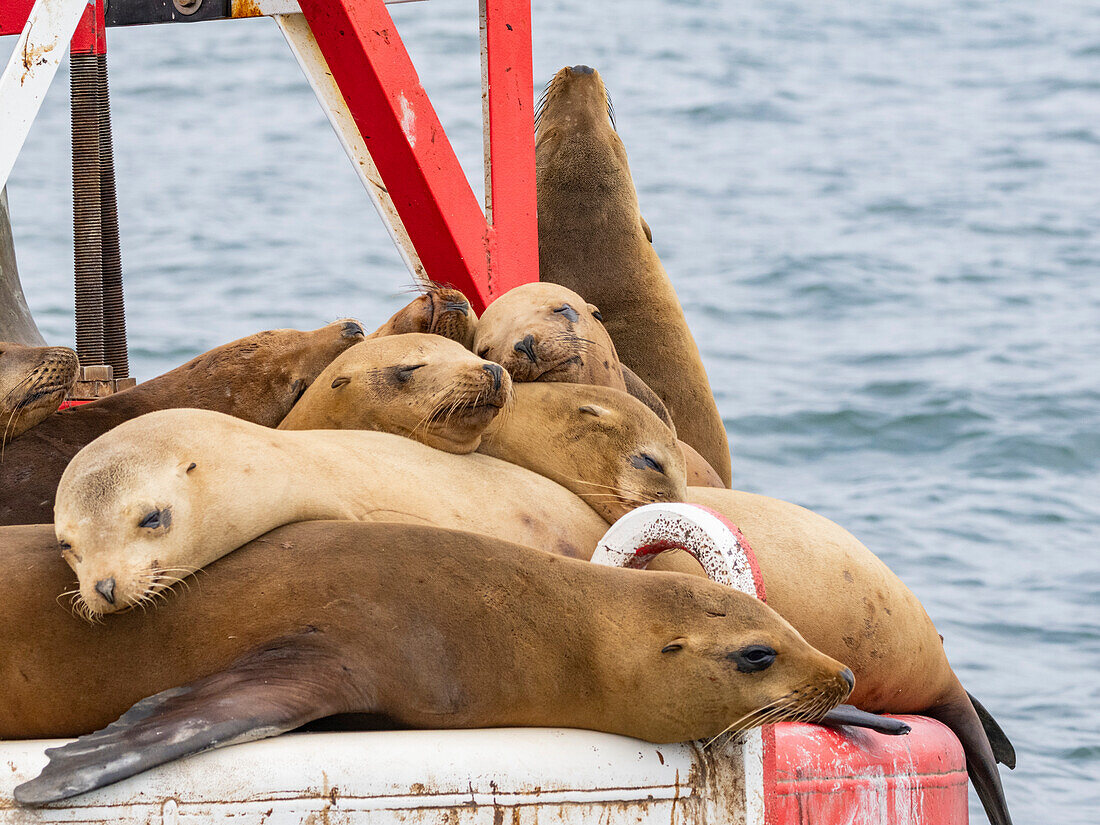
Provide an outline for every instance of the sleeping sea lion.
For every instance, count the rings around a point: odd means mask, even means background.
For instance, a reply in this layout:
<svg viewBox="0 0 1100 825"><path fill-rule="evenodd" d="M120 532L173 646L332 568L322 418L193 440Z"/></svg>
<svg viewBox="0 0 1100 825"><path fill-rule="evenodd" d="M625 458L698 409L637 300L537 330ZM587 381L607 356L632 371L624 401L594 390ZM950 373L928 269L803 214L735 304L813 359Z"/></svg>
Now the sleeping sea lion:
<svg viewBox="0 0 1100 825"><path fill-rule="evenodd" d="M384 324L367 337L371 339L393 335L413 333L430 333L451 339L470 349L472 343L477 317L465 296L459 290L431 283L423 286L424 292L396 313Z"/></svg>
<svg viewBox="0 0 1100 825"><path fill-rule="evenodd" d="M574 292L556 284L530 283L514 288L494 301L484 312L475 334L474 349L479 356L503 365L517 383L542 382L596 385L629 392L665 419L674 435L676 431L663 404L647 386L620 363L613 344L602 324L599 310ZM727 486L697 451L690 448L683 451L692 479L703 485Z"/></svg>
<svg viewBox="0 0 1100 825"><path fill-rule="evenodd" d="M524 467L566 487L588 502L609 524L636 507L647 503L681 501L687 493L684 460L676 438L648 407L622 390L585 384L549 383L514 384L514 399L510 412L490 425L478 451Z"/></svg>
<svg viewBox="0 0 1100 825"><path fill-rule="evenodd" d="M0 449L10 442L41 422L56 411L75 382L79 367L76 352L66 347L35 347L0 341Z"/></svg>
<svg viewBox="0 0 1100 825"><path fill-rule="evenodd" d="M337 357L308 389L277 428L285 430L326 429L359 429L396 433L452 453L468 453L477 449L485 429L511 397L512 382L501 365L480 359L462 345L439 335L412 333L367 340L353 346Z"/></svg>
<svg viewBox="0 0 1100 825"><path fill-rule="evenodd" d="M329 518L420 523L487 534L574 557L589 559L608 524L571 491L521 467L481 454L454 455L390 433L350 430L277 431L209 410L179 409L154 412L124 423L85 447L67 467L58 487L54 517L57 539L65 558L78 574L82 607L93 617L152 599L158 591L269 530L290 522Z"/></svg>
<svg viewBox="0 0 1100 825"><path fill-rule="evenodd" d="M668 406L680 438L698 450L728 486L731 478L728 441L697 346L688 327L679 300L652 244L650 229L642 218L624 147L612 120L609 96L598 73L585 65L562 68L549 84L540 105L536 126L536 178L541 280L564 285L597 305L623 364L633 370Z"/></svg>
<svg viewBox="0 0 1100 825"><path fill-rule="evenodd" d="M768 719L816 720L848 695L852 676L843 665L812 649L780 616L752 596L693 577L590 565L488 537L416 525L312 522L286 526L212 564L199 587L170 594L166 609L113 616L103 627L75 621L52 598L71 578L53 551L49 526L6 528L0 599L0 739L73 736L110 726L51 753L41 776L16 788L15 797L25 806L57 801L204 749L275 735L325 716L344 713L377 713L403 726L437 728L520 726L588 728L662 743L711 737Z"/></svg>
<svg viewBox="0 0 1100 825"><path fill-rule="evenodd" d="M176 407L194 407L214 410L270 427L277 426L321 371L339 354L365 337L358 321L342 320L310 332L287 329L261 332L215 348L158 377L108 397L52 415L7 448L0 463L0 525L51 522L56 487L67 464L82 447L119 424L150 411Z"/></svg>
<svg viewBox="0 0 1100 825"><path fill-rule="evenodd" d="M942 640L919 600L883 562L846 530L818 514L788 502L744 492L691 487L686 500L717 511L740 529L755 555L761 571L769 605L785 618L816 648L850 666L857 679L849 703L872 713L917 713L937 719L950 727L963 744L969 773L992 823L1003 825L1010 822L995 761L1014 767L1016 758L1011 744L989 714L973 703L952 670L943 649ZM690 557L662 554L649 565L650 570L702 571Z"/></svg>

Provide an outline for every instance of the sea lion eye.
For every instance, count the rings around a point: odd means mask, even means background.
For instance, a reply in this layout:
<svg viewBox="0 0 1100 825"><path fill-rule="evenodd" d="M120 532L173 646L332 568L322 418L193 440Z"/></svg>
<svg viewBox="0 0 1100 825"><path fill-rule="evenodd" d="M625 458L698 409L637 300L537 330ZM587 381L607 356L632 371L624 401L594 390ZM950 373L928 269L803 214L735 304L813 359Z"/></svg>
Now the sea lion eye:
<svg viewBox="0 0 1100 825"><path fill-rule="evenodd" d="M58 543L59 548L64 551L71 550L71 544L63 540L59 540Z"/></svg>
<svg viewBox="0 0 1100 825"><path fill-rule="evenodd" d="M568 304L564 304L560 307L552 311L556 314L564 315L570 322L575 323L579 320L579 314Z"/></svg>
<svg viewBox="0 0 1100 825"><path fill-rule="evenodd" d="M291 390L294 395L295 404L303 396L308 386L305 381L301 379L297 379L292 386Z"/></svg>
<svg viewBox="0 0 1100 825"><path fill-rule="evenodd" d="M683 644L679 642L672 642L663 647L661 651L663 653L670 653L682 650Z"/></svg>
<svg viewBox="0 0 1100 825"><path fill-rule="evenodd" d="M593 317L600 322L604 321L601 313L598 309L594 309L592 312Z"/></svg>
<svg viewBox="0 0 1100 825"><path fill-rule="evenodd" d="M424 364L418 364L416 365L403 366L395 368L394 373L398 381L402 383L407 382L411 377L413 372L426 365Z"/></svg>
<svg viewBox="0 0 1100 825"><path fill-rule="evenodd" d="M166 528L170 526L171 520L171 508L165 508L163 509L155 509L146 514L139 523L138 526L142 528L158 529L162 527Z"/></svg>
<svg viewBox="0 0 1100 825"><path fill-rule="evenodd" d="M735 663L739 672L757 672L766 669L775 661L777 654L774 649L766 645L750 645L729 654L727 658Z"/></svg>
<svg viewBox="0 0 1100 825"><path fill-rule="evenodd" d="M631 463L635 468L642 469L651 469L663 474L665 471L663 465L658 461L648 454L642 453L631 457Z"/></svg>

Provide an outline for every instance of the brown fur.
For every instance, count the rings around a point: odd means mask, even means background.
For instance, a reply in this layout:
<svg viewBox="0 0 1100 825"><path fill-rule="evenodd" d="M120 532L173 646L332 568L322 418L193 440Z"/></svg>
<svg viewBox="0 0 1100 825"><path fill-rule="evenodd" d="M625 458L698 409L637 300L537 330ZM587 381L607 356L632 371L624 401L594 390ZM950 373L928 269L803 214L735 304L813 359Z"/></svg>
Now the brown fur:
<svg viewBox="0 0 1100 825"><path fill-rule="evenodd" d="M588 559L608 525L571 491L525 469L482 454L454 455L390 433L348 430L277 431L212 411L179 409L154 412L124 423L87 446L68 465L58 487L54 521L65 558L79 575L83 603L94 612L110 612L151 597L168 582L204 566L267 531L288 522L325 518L416 523L468 530ZM112 580L113 596L107 598L95 585Z"/></svg>
<svg viewBox="0 0 1100 825"><path fill-rule="evenodd" d="M697 348L669 279L653 247L641 214L625 150L609 116L608 96L598 72L585 73L563 68L549 84L537 124L536 164L541 280L565 285L598 306L623 364L631 369L666 402L680 438L698 450L728 486L731 480L729 443Z"/></svg>
<svg viewBox="0 0 1100 825"><path fill-rule="evenodd" d="M35 347L0 341L0 449L57 411L77 378L78 364L76 353L67 347Z"/></svg>
<svg viewBox="0 0 1100 825"><path fill-rule="evenodd" d="M506 367L515 382L560 382L599 385L625 390L626 386L614 345L597 317L598 309L570 290L554 284L528 283L514 288L502 295L486 308L477 326L473 349L480 356ZM524 351L524 340L528 341L529 351Z"/></svg>
<svg viewBox="0 0 1100 825"><path fill-rule="evenodd" d="M484 432L510 398L512 383L501 366L478 358L457 342L432 334L410 333L359 342L336 358L309 388L278 427L284 430L325 429L358 429L396 433L452 453L468 453L477 449Z"/></svg>
<svg viewBox="0 0 1100 825"><path fill-rule="evenodd" d="M992 751L975 709L948 662L939 633L918 599L883 562L846 530L818 514L788 502L739 491L689 488L687 500L721 512L742 531L757 559L763 577L768 604L793 625L816 648L851 667L857 682L849 702L857 708L876 713L913 713L933 716L951 727L965 747L969 769L993 823L1008 821ZM648 569L699 573L702 569L689 556L661 554Z"/></svg>
<svg viewBox="0 0 1100 825"><path fill-rule="evenodd" d="M55 491L66 465L82 447L121 423L154 410L183 407L211 409L274 428L319 373L341 352L364 338L361 325L353 321L339 321L314 331L278 330L257 333L206 352L170 372L109 397L52 415L6 449L0 464L0 524L52 522Z"/></svg>
<svg viewBox="0 0 1100 825"><path fill-rule="evenodd" d="M434 334L456 341L468 349L472 344L477 321L477 317L469 302L460 291L435 284L428 284L423 293L400 310L367 338L371 339L399 334L418 333Z"/></svg>
<svg viewBox="0 0 1100 825"><path fill-rule="evenodd" d="M677 439L650 409L624 391L584 384L532 383L514 385L515 401L509 413L490 426L479 451L524 467L564 486L580 496L610 524L637 506L660 501L679 501L686 495L685 470Z"/></svg>
<svg viewBox="0 0 1100 825"><path fill-rule="evenodd" d="M252 652L282 650L279 659L256 679L258 690L277 696L283 674L300 662L303 694L315 683L333 688L323 706L294 696L306 720L338 712L375 712L412 727L461 728L504 726L581 727L666 742L714 736L741 716L802 689L804 695L785 715L813 709L820 715L847 694L838 663L810 648L774 611L745 594L689 577L601 567L482 536L414 525L311 522L280 528L218 561L191 588L177 588L163 609L110 616L100 626L78 621L55 598L71 582L71 571L57 558L50 526L4 528L0 586L0 734L2 739L74 736L102 728L143 697L225 671L222 686L229 692L246 676L231 664ZM742 675L725 654L748 644L767 644L780 653L771 668ZM662 652L673 641L683 649Z"/></svg>

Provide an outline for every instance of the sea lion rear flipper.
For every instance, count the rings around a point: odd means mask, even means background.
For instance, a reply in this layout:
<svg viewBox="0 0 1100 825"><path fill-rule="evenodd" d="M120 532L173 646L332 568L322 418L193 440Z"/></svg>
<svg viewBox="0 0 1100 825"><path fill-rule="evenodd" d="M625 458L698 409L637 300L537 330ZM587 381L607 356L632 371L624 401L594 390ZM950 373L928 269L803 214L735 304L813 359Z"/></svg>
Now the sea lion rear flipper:
<svg viewBox="0 0 1100 825"><path fill-rule="evenodd" d="M38 806L99 788L176 759L211 749L277 735L313 720L345 710L344 672L339 663L318 645L304 642L304 634L276 641L237 660L231 667L181 687L168 689L138 702L115 722L62 747L47 749L49 760L39 776L14 788L14 799L23 806Z"/></svg>
<svg viewBox="0 0 1100 825"><path fill-rule="evenodd" d="M817 723L831 726L844 725L860 727L891 735L901 735L908 734L911 730L909 725L901 721L888 717L866 712L849 705L839 705L820 719Z"/></svg>
<svg viewBox="0 0 1100 825"><path fill-rule="evenodd" d="M1005 765L1010 769L1014 769L1016 765L1016 756L1014 747L1002 729L987 709L971 694L966 692L984 728L995 758L1000 763Z"/></svg>

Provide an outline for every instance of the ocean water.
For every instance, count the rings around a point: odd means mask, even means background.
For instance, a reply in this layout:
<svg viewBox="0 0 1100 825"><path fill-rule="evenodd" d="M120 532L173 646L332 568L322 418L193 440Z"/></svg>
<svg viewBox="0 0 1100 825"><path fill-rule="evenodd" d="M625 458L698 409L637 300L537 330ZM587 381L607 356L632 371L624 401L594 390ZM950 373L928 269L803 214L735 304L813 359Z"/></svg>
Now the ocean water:
<svg viewBox="0 0 1100 825"><path fill-rule="evenodd" d="M936 0L848 4L787 0L639 0L619 2L535 0L535 68L539 84L564 64L587 63L600 69L612 94L646 219L696 335L730 436L736 486L805 504L849 528L886 561L923 600L964 683L993 711L1017 746L1019 767L1003 777L1016 822L1096 823L1100 804L1100 269L1100 4L1067 0ZM137 376L147 378L226 340L272 326L314 327L349 314L376 325L407 299L408 276L273 22L261 20L111 31L110 35L116 157L132 361ZM43 331L55 343L72 343L71 229L66 74L63 67L9 185L23 284ZM477 3L433 0L392 11L476 191L482 191ZM972 818L985 821L972 794Z"/></svg>

